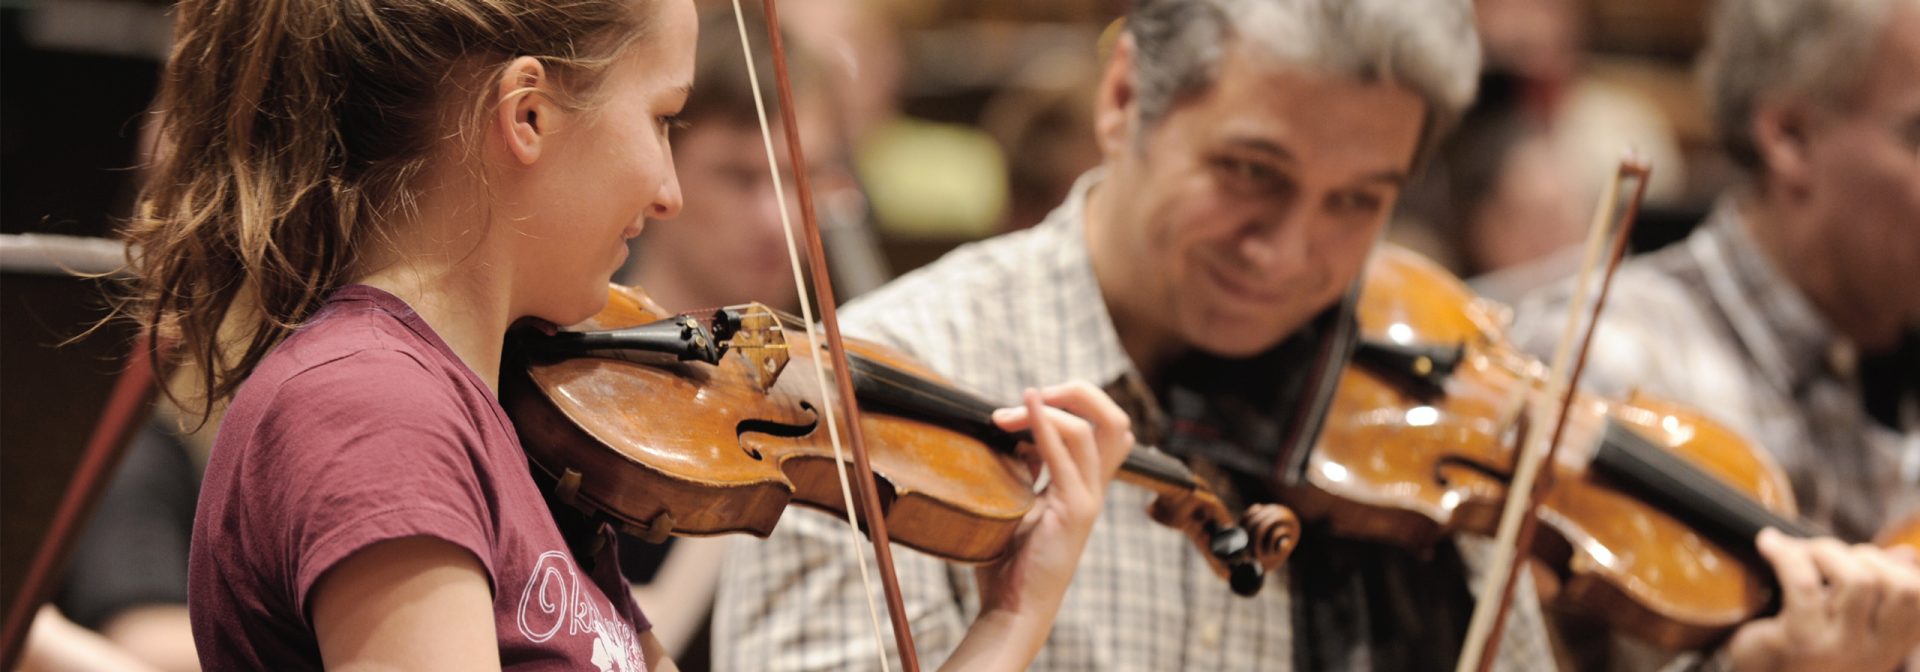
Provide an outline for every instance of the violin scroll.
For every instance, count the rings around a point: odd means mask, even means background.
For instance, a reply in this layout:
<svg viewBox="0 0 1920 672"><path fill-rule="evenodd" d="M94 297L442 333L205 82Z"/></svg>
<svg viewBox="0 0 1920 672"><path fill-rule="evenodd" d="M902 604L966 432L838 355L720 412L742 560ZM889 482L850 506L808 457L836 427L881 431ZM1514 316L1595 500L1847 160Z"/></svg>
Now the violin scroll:
<svg viewBox="0 0 1920 672"><path fill-rule="evenodd" d="M1253 553L1267 571L1275 570L1288 558L1300 539L1300 523L1296 514L1289 508L1280 504L1263 503L1250 506L1243 516L1241 524L1253 537Z"/></svg>
<svg viewBox="0 0 1920 672"><path fill-rule="evenodd" d="M1202 480L1190 472L1181 462L1153 448L1138 447L1129 455L1118 478L1158 493L1147 513L1158 523L1185 533L1200 550L1216 574L1227 581L1236 594L1252 597L1263 588L1266 573L1283 564L1299 539L1299 521L1290 509L1279 504L1261 504L1251 507L1245 516L1237 519L1226 504Z"/></svg>

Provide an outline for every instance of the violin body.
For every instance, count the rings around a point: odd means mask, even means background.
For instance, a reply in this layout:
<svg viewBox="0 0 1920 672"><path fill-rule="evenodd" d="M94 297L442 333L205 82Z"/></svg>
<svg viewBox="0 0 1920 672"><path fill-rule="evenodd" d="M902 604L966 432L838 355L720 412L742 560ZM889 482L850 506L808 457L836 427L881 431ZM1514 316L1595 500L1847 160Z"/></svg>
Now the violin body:
<svg viewBox="0 0 1920 672"><path fill-rule="evenodd" d="M1495 531L1522 434L1552 429L1527 425L1527 407L1559 404L1544 388L1545 366L1503 338L1504 307L1479 299L1459 280L1417 254L1389 246L1376 251L1354 311L1362 339L1391 343L1461 345L1458 360L1443 377L1428 371L1394 374L1357 363L1345 367L1302 478L1287 490L1284 500L1304 518L1323 520L1336 534L1422 547L1458 531L1490 536ZM1623 402L1580 394L1572 402L1564 443L1550 474L1543 474L1544 492L1532 554L1562 575L1562 596L1644 640L1669 648L1698 648L1763 612L1771 596L1771 574L1753 570L1751 548L1712 535L1601 475L1592 467L1601 453L1622 426L1781 516L1796 511L1787 478L1766 453L1731 430L1681 406L1639 394Z"/></svg>
<svg viewBox="0 0 1920 672"><path fill-rule="evenodd" d="M504 368L502 396L535 465L559 481L562 499L613 518L631 534L659 542L669 534L699 536L741 532L767 537L789 504L802 504L845 516L845 504L825 414L838 405L822 398L812 368L819 365L803 334L787 333L790 361L763 391L750 358L726 356L716 364L626 360L604 357L533 358ZM1034 481L1024 461L1009 452L984 449L979 439L953 429L898 415L864 413L862 421L892 540L954 562L987 562L1002 556L1035 500ZM615 329L664 320L636 290L613 287L608 307L581 329ZM875 344L849 342L849 349L868 358L931 377L923 368Z"/></svg>

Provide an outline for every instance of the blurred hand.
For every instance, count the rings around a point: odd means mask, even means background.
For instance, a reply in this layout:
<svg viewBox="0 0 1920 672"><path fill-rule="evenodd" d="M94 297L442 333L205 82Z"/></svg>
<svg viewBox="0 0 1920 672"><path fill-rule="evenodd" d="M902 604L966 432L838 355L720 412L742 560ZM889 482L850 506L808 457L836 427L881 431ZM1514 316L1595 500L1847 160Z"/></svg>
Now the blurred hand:
<svg viewBox="0 0 1920 672"><path fill-rule="evenodd" d="M1728 660L1740 671L1833 670L1883 671L1896 669L1920 644L1920 569L1908 557L1900 557L1872 545L1847 545L1833 538L1795 539L1768 528L1756 538L1760 553L1772 564L1782 590L1782 608L1776 616L1751 622L1737 630L1727 645Z"/></svg>

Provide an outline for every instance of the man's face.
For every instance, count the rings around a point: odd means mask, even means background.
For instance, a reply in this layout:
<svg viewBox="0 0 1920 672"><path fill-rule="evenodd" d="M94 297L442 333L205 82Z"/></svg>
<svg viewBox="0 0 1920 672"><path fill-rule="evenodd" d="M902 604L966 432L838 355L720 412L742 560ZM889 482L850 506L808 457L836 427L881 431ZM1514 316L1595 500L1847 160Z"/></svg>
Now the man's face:
<svg viewBox="0 0 1920 672"><path fill-rule="evenodd" d="M1920 3L1897 3L1857 97L1845 111L1817 116L1808 134L1806 171L1807 197L1823 228L1821 238L1833 260L1846 260L1835 265L1846 296L1895 314L1908 329L1920 327Z"/></svg>
<svg viewBox="0 0 1920 672"><path fill-rule="evenodd" d="M1178 102L1157 124L1141 130L1135 121L1115 122L1133 109L1110 71L1101 103L1101 141L1110 171L1095 196L1107 205L1092 237L1105 288L1111 277L1127 285L1107 302L1120 304L1122 328L1158 329L1181 346L1229 357L1251 356L1274 346L1335 301L1358 274L1411 169L1425 114L1424 101L1407 88L1310 73L1242 47L1226 50L1213 87L1203 95Z"/></svg>

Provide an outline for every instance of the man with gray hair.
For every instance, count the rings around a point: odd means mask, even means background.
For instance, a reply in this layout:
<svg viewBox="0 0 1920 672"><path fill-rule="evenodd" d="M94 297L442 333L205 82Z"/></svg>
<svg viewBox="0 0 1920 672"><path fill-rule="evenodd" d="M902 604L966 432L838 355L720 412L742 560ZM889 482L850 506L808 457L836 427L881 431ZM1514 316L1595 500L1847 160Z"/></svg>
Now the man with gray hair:
<svg viewBox="0 0 1920 672"><path fill-rule="evenodd" d="M1751 623L1733 635L1718 658L1740 669L1889 669L1920 642L1920 574L1910 560L1861 544L1920 505L1920 248L1920 3L1913 0L1721 0L1701 68L1723 146L1750 178L1721 199L1712 215L1683 243L1625 263L1618 273L1587 364L1586 380L1605 394L1637 389L1692 404L1761 443L1789 473L1803 517L1836 537L1802 542L1765 532L1757 542L1784 586L1781 614ZM1572 288L1560 286L1520 303L1514 335L1528 350L1550 352Z"/></svg>
<svg viewBox="0 0 1920 672"><path fill-rule="evenodd" d="M1200 463L1212 464L1245 501L1271 501L1267 483L1328 321L1321 319L1357 279L1403 186L1472 96L1480 63L1468 0L1141 0L1115 47L1098 88L1094 128L1105 163L1081 178L1065 202L1037 227L968 246L859 300L842 314L847 331L897 347L959 384L998 399L1014 399L1024 388L1067 380L1117 382L1123 407L1134 406L1137 436ZM1464 578L1479 561L1476 543L1445 544L1430 556L1308 533L1295 558L1252 599L1235 596L1182 532L1156 524L1147 512L1153 493L1117 483L1036 668L1062 670L1430 669L1456 656L1471 602ZM873 669L894 642L872 635L858 564L847 556L846 525L810 511L790 511L769 540L737 542L725 566L715 616L716 667L724 670ZM902 549L896 557L920 660L933 667L944 660L979 607L974 572ZM1552 669L1536 601L1522 597L1500 652L1502 669Z"/></svg>

